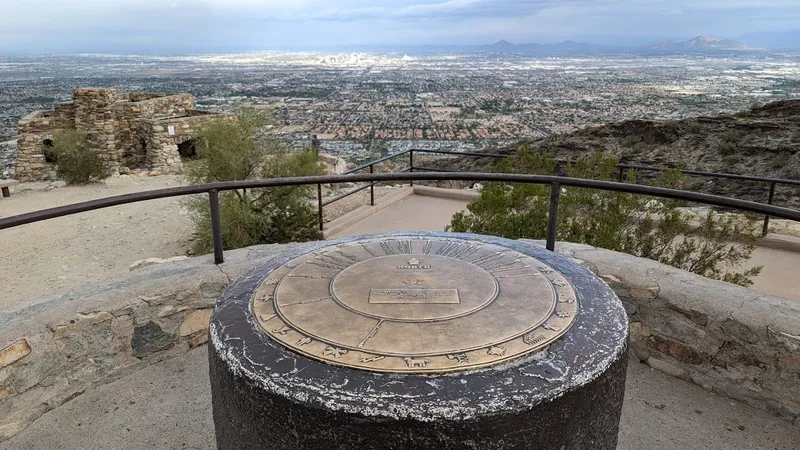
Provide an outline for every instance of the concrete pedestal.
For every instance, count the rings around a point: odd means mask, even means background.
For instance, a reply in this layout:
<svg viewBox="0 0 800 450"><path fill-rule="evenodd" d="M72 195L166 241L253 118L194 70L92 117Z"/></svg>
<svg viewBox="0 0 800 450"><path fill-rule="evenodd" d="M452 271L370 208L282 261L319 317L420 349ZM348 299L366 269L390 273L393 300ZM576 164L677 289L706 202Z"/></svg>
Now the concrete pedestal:
<svg viewBox="0 0 800 450"><path fill-rule="evenodd" d="M625 384L628 330L626 314L618 298L601 280L562 256L520 242L483 236L416 232L352 238L311 244L275 259L245 276L227 290L212 316L209 351L213 409L218 448L223 449L615 449ZM515 318L524 317L526 306L538 300L523 298L512 310L502 343L493 337L502 335L468 322L470 333L456 340L464 343L463 352L436 352L443 338L459 332L456 319L441 322L416 313L428 310L457 311L470 307L470 293L438 285L422 289L448 261L444 257L477 264L497 280L497 291L469 315L504 312L506 297L520 286L509 284L518 277L553 284L553 307L530 307L544 318L517 334ZM327 265L333 273L340 269L335 262L361 259L353 249L378 238L392 242L369 266L408 257L409 263L398 265L391 276L377 275L370 282L389 289L369 289L369 300L351 309L364 316L377 314L378 325L362 339L357 316L331 322L331 335L315 331L313 322L303 322L319 308L352 307L335 283L345 275L331 274L329 299L291 301L286 298L329 276L324 272L297 272L304 264ZM485 347L471 345L471 339L483 333L490 337ZM417 339L424 342L430 354L414 354ZM490 326L499 314L473 319ZM380 340L397 340L397 355ZM397 307L397 293L414 298ZM500 253L486 250L483 244L507 248ZM301 284L291 285L288 276L305 278ZM393 280L413 288L395 288ZM422 329L420 338L407 330ZM265 305L274 300L275 314ZM524 264L531 257L542 264ZM458 320L473 320L466 312ZM446 283L460 283L451 276ZM394 311L406 311L395 318Z"/></svg>

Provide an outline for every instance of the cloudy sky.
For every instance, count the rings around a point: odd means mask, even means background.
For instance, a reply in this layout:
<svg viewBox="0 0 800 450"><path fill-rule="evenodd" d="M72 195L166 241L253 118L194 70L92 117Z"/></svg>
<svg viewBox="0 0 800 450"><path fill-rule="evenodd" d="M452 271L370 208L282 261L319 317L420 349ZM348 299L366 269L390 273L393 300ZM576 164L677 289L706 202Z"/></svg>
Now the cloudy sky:
<svg viewBox="0 0 800 450"><path fill-rule="evenodd" d="M379 1L357 0L0 0L0 53L95 51L145 52L310 49L334 49L349 46L458 44L483 44L505 39L515 42L554 42L571 39L613 44L637 44L666 39L684 39L703 34L734 38L750 36L754 40L800 29L800 0L385 0Z"/></svg>

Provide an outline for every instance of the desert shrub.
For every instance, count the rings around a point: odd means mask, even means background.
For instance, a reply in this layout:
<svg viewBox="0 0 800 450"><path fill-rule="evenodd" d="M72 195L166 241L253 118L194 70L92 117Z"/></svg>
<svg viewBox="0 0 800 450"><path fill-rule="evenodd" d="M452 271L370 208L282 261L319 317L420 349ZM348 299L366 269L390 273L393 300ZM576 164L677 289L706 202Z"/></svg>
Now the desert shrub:
<svg viewBox="0 0 800 450"><path fill-rule="evenodd" d="M558 240L587 244L651 259L707 277L747 286L752 284L751 278L761 272L760 267L745 271L735 271L736 267L750 258L757 238L755 219L739 216L724 216L709 211L698 227L692 227L693 216L679 208L680 203L633 194L566 187L561 195L558 219ZM454 215L449 229L459 232L469 232L502 236L514 239L546 239L550 189L547 185L491 183L485 186L480 197L468 205L468 213L461 212ZM495 171L515 173L546 174L554 173L550 154L533 152L527 147L520 147L517 159L503 161L495 167ZM573 177L606 180L612 177L617 159L599 153L584 156L565 168L565 175ZM685 181L678 170L663 172L654 183L663 187L680 188ZM629 171L628 180L636 183L638 174Z"/></svg>
<svg viewBox="0 0 800 450"><path fill-rule="evenodd" d="M675 120L668 120L664 122L663 121L662 127L665 132L672 134L679 134L681 130L680 124L681 123Z"/></svg>
<svg viewBox="0 0 800 450"><path fill-rule="evenodd" d="M322 169L312 149L293 150L272 139L259 136L259 132L268 122L268 118L252 110L245 110L238 113L235 120L221 119L209 122L200 132L198 138L198 160L188 168L188 178L193 184L253 179L264 179L322 174ZM311 201L311 187L303 186L262 189L248 189L220 192L220 215L224 249L240 248L260 244L305 241L317 238L316 210ZM199 254L210 252L213 248L209 207L207 197L192 198L188 203L195 225L196 238L194 251Z"/></svg>
<svg viewBox="0 0 800 450"><path fill-rule="evenodd" d="M621 142L621 146L630 148L635 146L641 142L641 138L637 135L629 135L624 137Z"/></svg>
<svg viewBox="0 0 800 450"><path fill-rule="evenodd" d="M687 123L688 131L689 134L698 134L702 132L703 131L703 127L700 123L695 120L691 120L686 122Z"/></svg>
<svg viewBox="0 0 800 450"><path fill-rule="evenodd" d="M778 170L784 168L789 162L791 158L791 153L783 151L785 152L780 152L775 154L770 162L770 168L774 170Z"/></svg>
<svg viewBox="0 0 800 450"><path fill-rule="evenodd" d="M732 155L738 151L742 142L746 136L746 132L739 130L732 130L722 134L719 146L719 151L724 156L728 156Z"/></svg>
<svg viewBox="0 0 800 450"><path fill-rule="evenodd" d="M51 146L42 146L42 152L50 155L55 164L57 176L70 184L77 184L88 183L94 180L108 177L108 172L99 151L93 149L85 133L77 130L54 131L52 138L49 142Z"/></svg>

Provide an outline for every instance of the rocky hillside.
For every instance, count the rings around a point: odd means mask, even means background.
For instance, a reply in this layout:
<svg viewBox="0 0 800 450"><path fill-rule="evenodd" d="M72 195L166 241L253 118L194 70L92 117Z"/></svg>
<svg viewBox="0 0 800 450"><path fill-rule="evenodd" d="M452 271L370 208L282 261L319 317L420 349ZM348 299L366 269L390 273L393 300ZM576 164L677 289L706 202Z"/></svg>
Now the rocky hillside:
<svg viewBox="0 0 800 450"><path fill-rule="evenodd" d="M714 172L721 172L800 180L800 100L789 100L769 104L730 116L704 117L675 121L632 120L586 128L570 134L558 135L530 142L534 149L548 150L557 158L570 159L589 152L603 151L618 157L624 162L656 166L677 167ZM695 190L765 202L768 194L768 185L754 182L733 182L692 177L690 187ZM800 207L800 187L778 187L776 205ZM473 158L461 158L444 163L449 167L465 170L478 170L486 167L487 161ZM514 146L496 150L500 153L514 153Z"/></svg>

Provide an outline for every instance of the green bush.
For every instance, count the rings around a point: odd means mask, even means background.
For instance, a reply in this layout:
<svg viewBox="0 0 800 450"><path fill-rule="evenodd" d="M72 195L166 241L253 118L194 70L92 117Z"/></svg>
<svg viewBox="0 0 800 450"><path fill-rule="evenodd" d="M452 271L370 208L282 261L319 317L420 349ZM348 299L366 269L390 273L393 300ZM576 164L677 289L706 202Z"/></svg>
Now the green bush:
<svg viewBox="0 0 800 450"><path fill-rule="evenodd" d="M710 212L702 218L699 227L692 227L693 216L679 208L680 203L633 194L566 187L561 193L558 220L558 240L586 244L651 259L707 277L747 286L752 284L751 278L761 272L761 267L739 272L734 269L750 258L757 238L755 220L738 216L725 216ZM546 239L550 191L547 185L491 183L484 187L480 198L467 205L468 213L461 212L454 215L449 230L495 235L516 239ZM495 171L514 173L552 174L555 166L548 153L535 153L524 145L517 152L518 158L503 161L496 166ZM565 168L565 175L572 177L605 180L612 178L617 160L603 154L593 154L582 157ZM678 170L664 172L654 183L663 187L680 188L684 181ZM629 171L628 180L636 183L638 174Z"/></svg>
<svg viewBox="0 0 800 450"><path fill-rule="evenodd" d="M58 177L70 184L77 184L88 183L94 180L108 177L108 171L98 150L93 149L85 133L76 130L54 131L51 141L53 146L42 146L43 153L52 155L55 164Z"/></svg>
<svg viewBox="0 0 800 450"><path fill-rule="evenodd" d="M298 151L290 150L274 140L258 136L259 131L269 122L266 117L252 110L244 110L239 113L235 120L220 119L208 123L198 136L198 160L188 167L188 179L194 184L253 179L264 179L322 174L322 170L313 151L309 149ZM280 187L267 189L249 189L220 192L220 216L224 248L232 249L261 244L305 241L317 238L317 217L315 207L310 200L311 187ZM207 253L213 250L209 205L206 195L192 199L188 203L196 228L195 252L199 254Z"/></svg>

